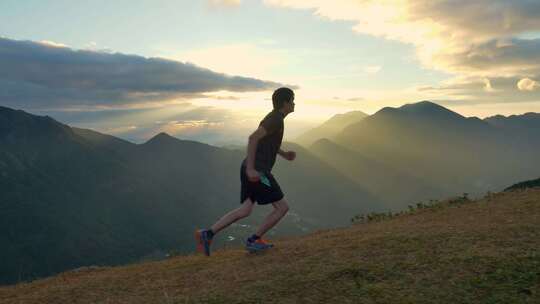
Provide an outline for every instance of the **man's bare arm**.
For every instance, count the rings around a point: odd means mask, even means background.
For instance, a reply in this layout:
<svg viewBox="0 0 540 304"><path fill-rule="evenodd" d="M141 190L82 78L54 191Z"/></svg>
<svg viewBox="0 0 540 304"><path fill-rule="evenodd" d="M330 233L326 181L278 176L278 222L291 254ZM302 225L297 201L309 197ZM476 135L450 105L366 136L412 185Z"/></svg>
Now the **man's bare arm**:
<svg viewBox="0 0 540 304"><path fill-rule="evenodd" d="M260 126L259 126L257 130L250 135L248 140L246 168L249 169L254 169L255 154L256 152L258 141L266 135L267 133L264 127Z"/></svg>
<svg viewBox="0 0 540 304"><path fill-rule="evenodd" d="M285 159L291 161L295 159L296 157L296 152L292 151L288 151L286 152L280 149L278 151L279 156L280 155Z"/></svg>

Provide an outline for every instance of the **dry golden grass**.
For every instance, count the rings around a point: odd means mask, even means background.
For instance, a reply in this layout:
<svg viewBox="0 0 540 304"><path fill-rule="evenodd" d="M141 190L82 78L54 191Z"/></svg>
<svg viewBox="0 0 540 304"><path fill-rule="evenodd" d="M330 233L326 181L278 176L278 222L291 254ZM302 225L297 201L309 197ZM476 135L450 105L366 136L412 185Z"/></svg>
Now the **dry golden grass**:
<svg viewBox="0 0 540 304"><path fill-rule="evenodd" d="M264 254L250 255L241 248L232 248L213 252L211 257L199 255L178 256L167 260L119 267L107 267L66 272L49 278L0 288L0 303L540 303L540 188L520 191L499 193L474 202L422 210L385 221L360 224L347 228L319 231L304 237L286 238L273 240L276 247Z"/></svg>

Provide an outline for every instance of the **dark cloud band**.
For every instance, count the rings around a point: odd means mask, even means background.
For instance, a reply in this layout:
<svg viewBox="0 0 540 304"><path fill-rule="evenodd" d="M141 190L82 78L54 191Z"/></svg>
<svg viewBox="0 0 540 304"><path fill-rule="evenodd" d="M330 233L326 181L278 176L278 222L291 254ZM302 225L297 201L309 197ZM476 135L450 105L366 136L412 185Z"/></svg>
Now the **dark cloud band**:
<svg viewBox="0 0 540 304"><path fill-rule="evenodd" d="M65 106L83 106L104 105L111 106L147 102L152 102L185 97L189 98L200 96L204 93L225 90L235 92L269 90L282 86L279 83L252 78L222 74L188 63L159 58L147 58L136 55L85 50L74 50L70 48L54 46L49 44L30 41L23 41L0 38L0 103L8 106L32 108L41 108Z"/></svg>

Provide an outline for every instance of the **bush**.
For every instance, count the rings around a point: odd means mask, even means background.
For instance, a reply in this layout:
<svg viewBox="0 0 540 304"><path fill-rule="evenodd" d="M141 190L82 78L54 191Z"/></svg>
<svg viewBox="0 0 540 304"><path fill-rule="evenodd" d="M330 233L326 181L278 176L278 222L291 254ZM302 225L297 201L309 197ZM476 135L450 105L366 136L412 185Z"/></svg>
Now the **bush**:
<svg viewBox="0 0 540 304"><path fill-rule="evenodd" d="M432 199L425 203L423 202L418 202L412 205L408 205L408 210L403 210L398 212L394 212L389 211L385 212L373 212L366 214L362 214L356 215L351 218L351 223L361 223L376 222L391 219L398 216L402 216L406 214L413 214L422 210L429 210L434 211L442 208L446 205L459 205L471 202L468 193L463 193L463 195L445 201L441 201ZM491 197L491 192L488 192Z"/></svg>

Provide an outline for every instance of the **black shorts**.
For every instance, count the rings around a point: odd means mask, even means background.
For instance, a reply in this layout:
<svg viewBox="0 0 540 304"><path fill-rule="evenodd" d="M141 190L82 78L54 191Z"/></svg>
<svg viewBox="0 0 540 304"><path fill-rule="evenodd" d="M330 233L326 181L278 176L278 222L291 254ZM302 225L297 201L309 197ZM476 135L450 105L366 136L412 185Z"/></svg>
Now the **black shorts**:
<svg viewBox="0 0 540 304"><path fill-rule="evenodd" d="M252 202L258 202L259 205L269 204L281 200L284 196L284 195L278 183L274 177L271 173L264 173L264 174L268 179L270 182L270 187L262 183L260 179L258 181L254 182L249 181L246 171L246 166L241 165L240 173L241 181L241 197L240 201L241 205L249 196ZM263 174L260 171L259 174Z"/></svg>

